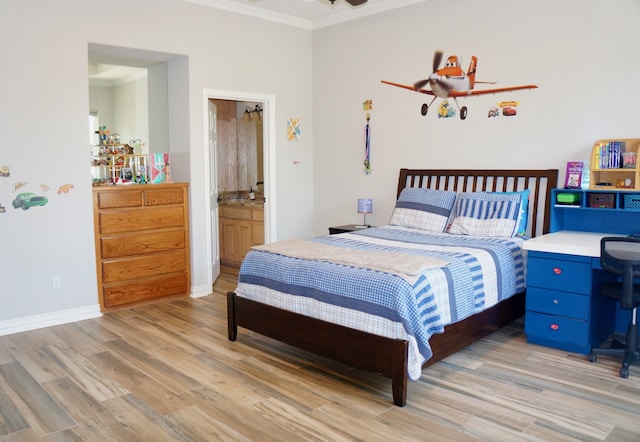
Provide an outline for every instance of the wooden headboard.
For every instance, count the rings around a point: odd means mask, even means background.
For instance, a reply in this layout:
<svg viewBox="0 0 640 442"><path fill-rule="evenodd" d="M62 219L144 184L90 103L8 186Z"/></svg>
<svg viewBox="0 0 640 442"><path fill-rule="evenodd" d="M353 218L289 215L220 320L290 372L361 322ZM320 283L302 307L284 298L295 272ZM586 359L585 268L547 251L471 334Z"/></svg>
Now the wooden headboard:
<svg viewBox="0 0 640 442"><path fill-rule="evenodd" d="M558 175L558 169L534 170L505 170L443 169L401 169L399 177L397 195L406 187L426 188L440 190L450 190L458 192L509 192L530 189L529 216L527 226L527 234L532 237L549 232L550 222L551 189L557 187Z"/></svg>

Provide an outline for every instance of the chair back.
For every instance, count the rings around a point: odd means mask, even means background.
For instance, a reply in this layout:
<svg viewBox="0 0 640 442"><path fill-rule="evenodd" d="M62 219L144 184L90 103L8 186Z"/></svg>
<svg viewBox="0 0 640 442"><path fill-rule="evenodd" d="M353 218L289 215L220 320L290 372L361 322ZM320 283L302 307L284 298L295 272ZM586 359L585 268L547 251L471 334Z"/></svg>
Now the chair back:
<svg viewBox="0 0 640 442"><path fill-rule="evenodd" d="M621 307L627 309L631 309L635 307L633 300L634 287L633 280L640 277L640 237L602 237L601 244L600 262L603 269L608 272L621 277Z"/></svg>

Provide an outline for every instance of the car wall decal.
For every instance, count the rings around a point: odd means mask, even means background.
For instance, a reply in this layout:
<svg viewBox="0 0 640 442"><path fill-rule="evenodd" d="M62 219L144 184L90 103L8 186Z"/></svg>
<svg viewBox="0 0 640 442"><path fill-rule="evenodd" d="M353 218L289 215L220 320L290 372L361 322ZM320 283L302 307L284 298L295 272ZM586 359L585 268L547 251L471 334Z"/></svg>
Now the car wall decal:
<svg viewBox="0 0 640 442"><path fill-rule="evenodd" d="M45 183L41 183L36 187L30 184L28 180L16 178L10 180L13 171L15 176L15 169L12 171L9 165L5 163L0 163L0 214L9 213L7 207L12 206L15 210L10 213L29 211L29 213L37 213L40 209L33 211L28 210L34 207L40 207L48 205L52 200L48 195L52 188L57 190L57 196L68 195L72 189L75 189L75 185L71 183L66 183L55 186L51 186Z"/></svg>
<svg viewBox="0 0 640 442"><path fill-rule="evenodd" d="M14 182L12 186L12 192L16 192L23 187L27 185L27 182L23 182L17 181L18 182Z"/></svg>
<svg viewBox="0 0 640 442"><path fill-rule="evenodd" d="M75 188L73 184L64 184L58 188L57 193L59 195L63 193L67 194L70 190Z"/></svg>
<svg viewBox="0 0 640 442"><path fill-rule="evenodd" d="M32 207L43 206L48 203L48 198L45 196L37 195L31 192L22 192L24 193L19 193L13 201L12 204L15 209L21 208L23 210L27 210Z"/></svg>

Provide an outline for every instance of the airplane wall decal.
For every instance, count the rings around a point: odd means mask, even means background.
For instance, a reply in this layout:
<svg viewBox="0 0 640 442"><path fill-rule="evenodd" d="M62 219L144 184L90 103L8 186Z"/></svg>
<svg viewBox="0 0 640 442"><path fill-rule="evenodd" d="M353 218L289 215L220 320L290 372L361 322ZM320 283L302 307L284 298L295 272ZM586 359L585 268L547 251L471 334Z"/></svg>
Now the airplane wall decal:
<svg viewBox="0 0 640 442"><path fill-rule="evenodd" d="M381 80L382 83L434 96L429 104L422 104L421 113L424 117L436 98L453 98L460 113L460 119L465 120L467 116L467 107L458 105L457 98L464 97L507 92L518 90L537 88L536 84L496 88L480 90L474 90L475 84L495 84L495 82L481 82L475 80L477 61L477 57L473 55L466 76L460 65L459 58L455 55L449 56L443 68L439 69L443 55L443 51L435 51L433 61L433 71L428 78L417 81L412 85L408 85ZM431 89L423 89L428 84Z"/></svg>

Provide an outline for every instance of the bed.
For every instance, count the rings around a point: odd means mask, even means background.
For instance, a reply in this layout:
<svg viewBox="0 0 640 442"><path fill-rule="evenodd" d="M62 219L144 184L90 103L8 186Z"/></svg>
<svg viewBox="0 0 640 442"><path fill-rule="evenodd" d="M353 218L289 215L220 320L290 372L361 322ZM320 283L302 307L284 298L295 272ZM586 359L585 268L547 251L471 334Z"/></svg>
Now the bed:
<svg viewBox="0 0 640 442"><path fill-rule="evenodd" d="M400 169L397 200L389 225L351 233L319 237L309 241L289 240L259 247L247 254L240 270L237 290L227 295L229 341L237 340L239 326L315 354L390 378L394 405L405 406L408 381L417 377L422 369L452 354L522 316L524 312L526 255L520 247L524 239L549 232L551 189L557 185L558 170L468 170Z"/></svg>

